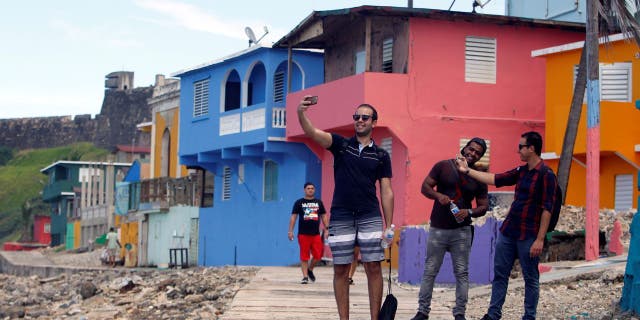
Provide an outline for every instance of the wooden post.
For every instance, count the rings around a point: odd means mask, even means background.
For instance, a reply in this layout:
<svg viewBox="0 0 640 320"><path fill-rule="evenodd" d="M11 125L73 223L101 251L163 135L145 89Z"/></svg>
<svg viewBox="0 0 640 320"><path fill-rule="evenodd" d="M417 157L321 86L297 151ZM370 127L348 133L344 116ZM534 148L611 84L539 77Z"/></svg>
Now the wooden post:
<svg viewBox="0 0 640 320"><path fill-rule="evenodd" d="M596 0L587 0L587 32L586 36L587 58L587 162L586 185L586 205L585 238L585 259L589 261L597 259L599 255L599 193L600 189L599 185L600 157L600 136L599 119L600 115L599 62L598 24L597 19L598 13L596 9Z"/></svg>

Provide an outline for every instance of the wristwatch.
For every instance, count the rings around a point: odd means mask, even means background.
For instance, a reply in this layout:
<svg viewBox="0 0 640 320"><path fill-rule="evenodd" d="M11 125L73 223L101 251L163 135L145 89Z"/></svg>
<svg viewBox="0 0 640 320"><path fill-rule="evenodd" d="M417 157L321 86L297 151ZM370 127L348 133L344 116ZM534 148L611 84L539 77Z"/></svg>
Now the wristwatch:
<svg viewBox="0 0 640 320"><path fill-rule="evenodd" d="M468 210L468 214L471 218L473 214L473 212L471 208L470 207Z"/></svg>

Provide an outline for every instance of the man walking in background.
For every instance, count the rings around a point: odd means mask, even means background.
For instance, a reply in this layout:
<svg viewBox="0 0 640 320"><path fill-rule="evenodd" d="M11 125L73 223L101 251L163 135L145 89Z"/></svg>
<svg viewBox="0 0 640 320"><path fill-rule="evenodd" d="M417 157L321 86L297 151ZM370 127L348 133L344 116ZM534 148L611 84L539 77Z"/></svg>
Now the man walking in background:
<svg viewBox="0 0 640 320"><path fill-rule="evenodd" d="M316 279L312 269L321 258L323 250L323 240L320 235L319 231L320 219L322 220L325 237L328 233L328 220L326 216L326 211L322 201L319 199L315 198L315 187L313 183L308 182L304 184L304 197L299 199L294 203L289 225L288 237L291 242L294 235L293 230L297 219L298 221L298 241L300 248L300 254L301 266L303 277L301 284L306 284L310 281L314 283ZM310 252L312 257L310 259Z"/></svg>

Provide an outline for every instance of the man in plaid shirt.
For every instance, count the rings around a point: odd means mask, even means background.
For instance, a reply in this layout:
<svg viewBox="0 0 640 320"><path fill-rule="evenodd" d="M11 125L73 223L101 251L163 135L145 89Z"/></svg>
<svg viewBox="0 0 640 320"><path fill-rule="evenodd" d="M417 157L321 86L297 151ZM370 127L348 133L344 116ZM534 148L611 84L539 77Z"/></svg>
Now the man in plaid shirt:
<svg viewBox="0 0 640 320"><path fill-rule="evenodd" d="M518 147L520 158L525 164L503 173L497 174L479 171L469 168L464 157L456 160L459 171L481 182L499 187L515 185L514 200L507 216L500 229L494 257L494 278L492 284L491 302L487 313L481 320L497 320L501 318L502 314L501 310L505 300L509 278L515 259L519 259L525 284L524 311L523 319L535 319L539 293L539 276L538 265L551 215L555 199L556 177L552 170L544 164L540 156L542 148L542 138L539 133L532 131L521 135Z"/></svg>

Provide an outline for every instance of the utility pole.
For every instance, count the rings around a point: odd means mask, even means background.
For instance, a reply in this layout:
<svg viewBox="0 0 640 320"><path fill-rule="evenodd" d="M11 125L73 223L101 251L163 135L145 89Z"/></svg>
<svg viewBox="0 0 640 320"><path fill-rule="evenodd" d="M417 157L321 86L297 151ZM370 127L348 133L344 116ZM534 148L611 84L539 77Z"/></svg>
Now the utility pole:
<svg viewBox="0 0 640 320"><path fill-rule="evenodd" d="M596 7L596 0L587 0L586 48L587 50L587 146L586 201L585 244L585 260L590 261L597 259L599 255L599 196L600 144L600 94L599 71L598 13Z"/></svg>

